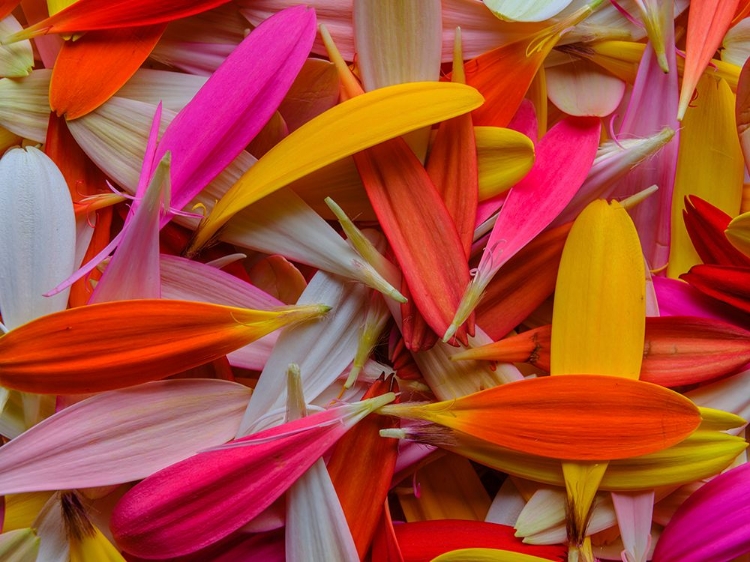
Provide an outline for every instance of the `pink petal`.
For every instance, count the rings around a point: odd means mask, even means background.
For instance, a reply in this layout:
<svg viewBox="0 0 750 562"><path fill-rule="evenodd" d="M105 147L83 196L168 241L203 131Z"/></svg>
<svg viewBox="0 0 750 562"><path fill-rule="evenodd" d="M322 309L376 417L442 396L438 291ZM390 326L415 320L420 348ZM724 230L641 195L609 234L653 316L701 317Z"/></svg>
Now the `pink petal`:
<svg viewBox="0 0 750 562"><path fill-rule="evenodd" d="M200 453L150 476L125 494L113 512L111 528L118 544L128 553L151 558L167 558L193 552L220 540L258 515L287 489L334 443L357 422L382 405L393 400L393 393L372 400L342 406L257 433L219 448Z"/></svg>
<svg viewBox="0 0 750 562"><path fill-rule="evenodd" d="M736 557L750 552L750 464L744 464L716 477L691 495L677 510L658 541L653 558L653 562L719 562L732 560Z"/></svg>
<svg viewBox="0 0 750 562"><path fill-rule="evenodd" d="M528 175L510 191L491 234L476 275L467 289L451 328L460 326L476 305L483 291L500 268L522 248L553 221L569 202L585 180L593 163L599 141L601 124L598 118L567 118L556 125L541 139L536 148L536 161ZM452 335L450 329L446 336Z"/></svg>
<svg viewBox="0 0 750 562"><path fill-rule="evenodd" d="M309 54L316 31L315 11L303 6L298 6L278 13L261 24L241 43L214 73L191 101L175 118L166 130L157 150L156 157L159 161L168 150L172 153L172 187L174 208L182 208L238 155L258 133L278 107Z"/></svg>

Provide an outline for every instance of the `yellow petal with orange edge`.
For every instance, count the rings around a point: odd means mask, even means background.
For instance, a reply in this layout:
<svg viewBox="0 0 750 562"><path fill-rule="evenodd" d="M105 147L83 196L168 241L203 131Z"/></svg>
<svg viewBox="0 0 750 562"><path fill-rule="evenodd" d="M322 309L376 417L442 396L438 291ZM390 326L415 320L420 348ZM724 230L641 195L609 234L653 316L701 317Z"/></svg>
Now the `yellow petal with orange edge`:
<svg viewBox="0 0 750 562"><path fill-rule="evenodd" d="M744 161L735 125L735 98L726 82L704 74L697 86L697 95L683 118L679 142L679 154L673 195L671 248L667 276L676 278L701 262L687 233L682 216L685 196L696 195L732 216L736 216L739 212L742 199L744 172Z"/></svg>
<svg viewBox="0 0 750 562"><path fill-rule="evenodd" d="M404 84L378 89L347 100L316 117L292 133L270 150L235 183L216 205L210 215L201 225L191 246L193 253L205 245L234 214L256 201L293 181L340 159L415 129L463 114L480 106L483 102L482 96L472 88L461 84L424 82Z"/></svg>
<svg viewBox="0 0 750 562"><path fill-rule="evenodd" d="M85 536L79 541L75 539L71 541L70 550L70 562L126 562L119 552L101 532L96 526L93 526L94 534Z"/></svg>
<svg viewBox="0 0 750 562"><path fill-rule="evenodd" d="M587 206L574 223L564 247L557 280L552 325L551 354L551 374L586 373L638 378L642 360L645 329L645 274L641 248L636 230L626 210L616 202L608 203L599 199Z"/></svg>
<svg viewBox="0 0 750 562"><path fill-rule="evenodd" d="M538 557L515 552L502 550L477 548L470 548L457 550L445 553L431 560L431 562L548 562L548 559L544 559Z"/></svg>
<svg viewBox="0 0 750 562"><path fill-rule="evenodd" d="M750 212L746 212L734 218L729 224L725 232L726 237L732 245L746 255L750 256Z"/></svg>

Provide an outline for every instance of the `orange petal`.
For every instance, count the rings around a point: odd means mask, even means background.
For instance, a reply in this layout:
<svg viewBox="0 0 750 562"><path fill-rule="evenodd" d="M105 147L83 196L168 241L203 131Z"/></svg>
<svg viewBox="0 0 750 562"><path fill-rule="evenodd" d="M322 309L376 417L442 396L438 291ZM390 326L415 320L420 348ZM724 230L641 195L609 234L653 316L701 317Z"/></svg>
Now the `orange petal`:
<svg viewBox="0 0 750 562"><path fill-rule="evenodd" d="M141 65L149 55L165 30L166 24L156 24L151 26L95 31L86 34L77 40L65 42L56 60L50 83L50 107L59 115L64 115L70 120L80 117L92 111L104 103L122 87Z"/></svg>
<svg viewBox="0 0 750 562"><path fill-rule="evenodd" d="M686 397L665 388L638 380L598 375L569 375L522 380L499 386L454 400L422 405L406 404L386 406L380 410L383 414L424 420L466 433L489 442L517 451L558 459L584 461L621 459L656 452L682 441L700 425L701 418L697 407ZM444 437L450 440L449 430Z"/></svg>
<svg viewBox="0 0 750 562"><path fill-rule="evenodd" d="M321 305L281 308L274 311L260 311L195 302L156 299L112 302L75 308L42 317L9 332L0 338L0 384L8 388L45 394L91 393L120 388L166 377L219 358L283 326L321 316L329 308Z"/></svg>

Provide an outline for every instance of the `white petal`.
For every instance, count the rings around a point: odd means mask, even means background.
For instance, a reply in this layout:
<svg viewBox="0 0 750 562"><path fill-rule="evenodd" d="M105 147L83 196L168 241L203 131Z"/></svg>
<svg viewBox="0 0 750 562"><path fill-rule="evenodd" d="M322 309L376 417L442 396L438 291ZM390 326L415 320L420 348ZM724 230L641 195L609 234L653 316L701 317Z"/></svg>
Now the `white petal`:
<svg viewBox="0 0 750 562"><path fill-rule="evenodd" d="M324 560L351 561L359 559L356 547L334 487L323 460L319 459L289 490L287 496L286 536L286 559L291 562L303 562L313 560Z"/></svg>
<svg viewBox="0 0 750 562"><path fill-rule="evenodd" d="M11 149L0 160L0 256L0 307L5 325L11 329L43 315L66 309L68 290L49 298L42 295L72 274L74 268L76 227L71 197L65 180L55 164L44 153L33 147L23 149Z"/></svg>
<svg viewBox="0 0 750 562"><path fill-rule="evenodd" d="M722 43L723 48L721 51L721 60L735 65L740 67L744 66L745 62L750 56L750 18L745 18L727 32Z"/></svg>
<svg viewBox="0 0 750 562"><path fill-rule="evenodd" d="M369 297L367 288L320 271L312 279L297 303L322 303L331 306L332 310L322 322L309 322L283 331L260 377L238 432L239 437L272 424L274 420L264 419L262 426L256 423L268 412L284 408L286 401L286 371L290 363L298 364L301 372L306 400L312 403L351 363L356 352L358 339L358 328L364 317L366 304ZM279 417L278 422L284 421Z"/></svg>

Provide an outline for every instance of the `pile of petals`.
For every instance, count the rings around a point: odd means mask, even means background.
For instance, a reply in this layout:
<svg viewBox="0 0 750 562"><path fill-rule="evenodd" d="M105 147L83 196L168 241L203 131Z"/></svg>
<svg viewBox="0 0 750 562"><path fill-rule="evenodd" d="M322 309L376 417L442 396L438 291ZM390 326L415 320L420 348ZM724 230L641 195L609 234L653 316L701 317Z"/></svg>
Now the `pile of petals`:
<svg viewBox="0 0 750 562"><path fill-rule="evenodd" d="M19 562L460 562L647 562L741 562L750 557L750 472L746 423L750 416L750 103L750 0L0 0L0 560Z"/></svg>

